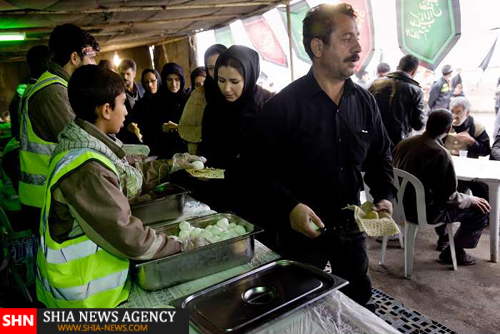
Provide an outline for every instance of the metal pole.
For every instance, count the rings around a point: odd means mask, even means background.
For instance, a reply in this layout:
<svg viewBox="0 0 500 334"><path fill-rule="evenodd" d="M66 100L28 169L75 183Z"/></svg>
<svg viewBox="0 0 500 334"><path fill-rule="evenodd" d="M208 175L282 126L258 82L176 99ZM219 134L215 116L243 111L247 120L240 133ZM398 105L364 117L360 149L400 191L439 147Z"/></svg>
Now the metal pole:
<svg viewBox="0 0 500 334"><path fill-rule="evenodd" d="M294 79L294 70L293 51L291 25L291 19L290 4L290 0L288 0L286 4L287 20L287 30L289 41L290 66L291 80L293 83Z"/></svg>

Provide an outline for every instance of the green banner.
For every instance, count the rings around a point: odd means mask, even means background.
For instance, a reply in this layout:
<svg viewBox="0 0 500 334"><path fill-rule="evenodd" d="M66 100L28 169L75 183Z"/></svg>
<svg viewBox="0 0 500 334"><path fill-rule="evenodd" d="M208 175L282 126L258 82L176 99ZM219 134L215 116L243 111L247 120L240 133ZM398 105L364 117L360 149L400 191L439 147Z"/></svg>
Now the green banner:
<svg viewBox="0 0 500 334"><path fill-rule="evenodd" d="M433 70L437 67L457 42L461 34L461 21L459 0L396 0L397 11L399 47L406 54L411 54L417 57L421 61L421 65Z"/></svg>
<svg viewBox="0 0 500 334"><path fill-rule="evenodd" d="M310 8L306 1L302 1L290 6L291 25L292 43L295 52L297 57L303 61L307 63L312 63L304 48L303 41L302 26L302 22ZM287 24L287 15L286 8L280 7L282 8L278 8L281 17L286 30L288 31Z"/></svg>
<svg viewBox="0 0 500 334"><path fill-rule="evenodd" d="M224 27L219 29L215 29L214 31L216 43L221 44L227 47L228 48L235 44L234 41L233 35L230 26L226 26Z"/></svg>

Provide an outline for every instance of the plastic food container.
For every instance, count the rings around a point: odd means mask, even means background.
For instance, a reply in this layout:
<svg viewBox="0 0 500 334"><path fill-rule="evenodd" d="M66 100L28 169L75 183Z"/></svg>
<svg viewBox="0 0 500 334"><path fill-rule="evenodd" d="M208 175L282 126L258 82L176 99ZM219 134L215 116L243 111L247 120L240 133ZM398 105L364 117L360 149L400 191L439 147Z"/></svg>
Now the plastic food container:
<svg viewBox="0 0 500 334"><path fill-rule="evenodd" d="M125 144L124 143L123 148L126 154L139 155L148 156L150 152L150 148L146 145L136 144Z"/></svg>

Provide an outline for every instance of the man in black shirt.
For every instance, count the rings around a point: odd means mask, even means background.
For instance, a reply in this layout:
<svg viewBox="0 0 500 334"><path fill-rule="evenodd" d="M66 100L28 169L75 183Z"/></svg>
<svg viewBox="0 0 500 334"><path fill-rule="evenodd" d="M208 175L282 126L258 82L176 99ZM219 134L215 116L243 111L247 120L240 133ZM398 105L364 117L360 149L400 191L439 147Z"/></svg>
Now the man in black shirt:
<svg viewBox="0 0 500 334"><path fill-rule="evenodd" d="M363 186L362 169L366 172L365 179L375 200L377 210L392 214L392 168L390 143L373 96L350 79L362 48L358 42L359 34L352 7L346 4L332 5L323 4L312 9L305 17L303 31L305 48L313 62L312 68L307 75L295 81L266 103L257 125L255 138L269 173L271 188L268 192L272 197L267 202L272 204L274 225L267 227L277 231L277 251L286 258L312 264L322 269L330 261L332 273L348 280L350 284L342 291L362 305L366 305L371 297L371 284L368 272L368 260L365 243L366 235L360 232L350 210L343 210L348 204L359 204L359 193ZM310 220L318 227L327 227L326 231L320 234L310 226Z"/></svg>

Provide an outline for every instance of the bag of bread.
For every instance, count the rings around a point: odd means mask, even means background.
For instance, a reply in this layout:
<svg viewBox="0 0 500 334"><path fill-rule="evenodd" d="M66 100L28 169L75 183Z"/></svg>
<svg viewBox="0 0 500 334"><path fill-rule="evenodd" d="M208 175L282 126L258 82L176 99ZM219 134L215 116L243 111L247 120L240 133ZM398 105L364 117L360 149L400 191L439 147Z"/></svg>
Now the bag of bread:
<svg viewBox="0 0 500 334"><path fill-rule="evenodd" d="M361 207L354 205L347 206L345 209L349 209L354 211L354 217L360 231L364 232L369 236L373 237L384 236L390 236L398 234L400 232L398 226L389 214L383 211L379 212L373 211L374 204L370 202L365 202Z"/></svg>

